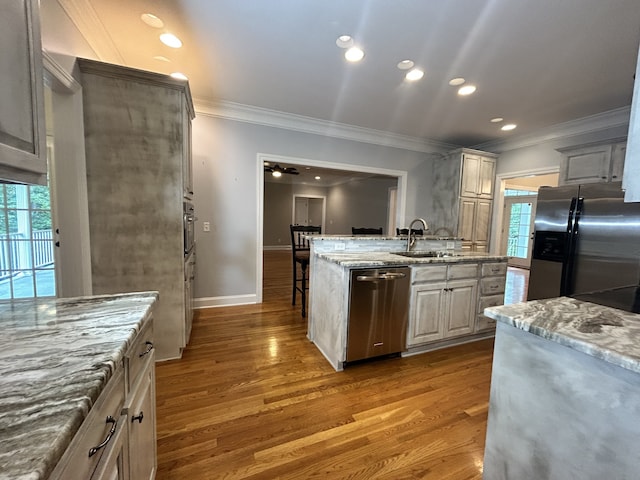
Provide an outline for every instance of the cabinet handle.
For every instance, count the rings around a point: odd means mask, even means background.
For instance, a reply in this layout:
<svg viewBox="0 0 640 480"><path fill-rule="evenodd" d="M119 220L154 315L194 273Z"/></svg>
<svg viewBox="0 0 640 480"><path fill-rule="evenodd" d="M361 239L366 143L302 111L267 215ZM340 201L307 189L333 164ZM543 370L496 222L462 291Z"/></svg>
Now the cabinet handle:
<svg viewBox="0 0 640 480"><path fill-rule="evenodd" d="M617 175L612 175L612 178L615 179L617 178Z"/></svg>
<svg viewBox="0 0 640 480"><path fill-rule="evenodd" d="M606 176L602 176L601 179L605 179L606 181L607 177Z"/></svg>
<svg viewBox="0 0 640 480"><path fill-rule="evenodd" d="M143 415L143 411L141 411L139 415L135 416L132 416L131 421L133 424L137 419L139 423L142 423L144 417Z"/></svg>
<svg viewBox="0 0 640 480"><path fill-rule="evenodd" d="M101 449L106 446L113 436L115 434L117 425L117 420L111 416L107 416L106 421L107 424L111 422L112 426L104 441L97 446L90 449L88 456L91 457L95 454Z"/></svg>
<svg viewBox="0 0 640 480"><path fill-rule="evenodd" d="M146 340L145 345L147 345L147 349L139 355L140 358L148 354L152 351L154 347L152 342Z"/></svg>

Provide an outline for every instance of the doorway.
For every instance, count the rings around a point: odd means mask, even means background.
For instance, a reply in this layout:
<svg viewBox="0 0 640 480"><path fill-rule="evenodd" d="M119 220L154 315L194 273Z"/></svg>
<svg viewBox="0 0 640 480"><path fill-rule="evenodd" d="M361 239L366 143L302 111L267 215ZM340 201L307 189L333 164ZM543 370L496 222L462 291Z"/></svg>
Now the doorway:
<svg viewBox="0 0 640 480"><path fill-rule="evenodd" d="M308 195L293 195L293 205L292 224L303 225L307 226L310 225L326 225L326 197L322 196Z"/></svg>
<svg viewBox="0 0 640 480"><path fill-rule="evenodd" d="M533 228L534 224L537 195L517 195L517 196L505 196L504 205L504 216L502 221L504 234L502 236L503 245L501 249L509 257L507 265L522 268L529 268L531 260L531 252L533 241ZM504 191L506 195L508 191Z"/></svg>

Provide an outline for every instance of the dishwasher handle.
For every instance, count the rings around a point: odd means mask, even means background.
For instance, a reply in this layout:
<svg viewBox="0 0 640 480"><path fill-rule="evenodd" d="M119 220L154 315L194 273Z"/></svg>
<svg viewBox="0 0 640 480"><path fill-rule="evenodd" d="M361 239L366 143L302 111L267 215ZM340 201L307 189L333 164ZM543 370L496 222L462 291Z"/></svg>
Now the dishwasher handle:
<svg viewBox="0 0 640 480"><path fill-rule="evenodd" d="M369 282L373 282L383 280L394 280L404 278L406 277L406 274L401 272L384 272L384 273L373 275L360 275L356 276L356 281Z"/></svg>

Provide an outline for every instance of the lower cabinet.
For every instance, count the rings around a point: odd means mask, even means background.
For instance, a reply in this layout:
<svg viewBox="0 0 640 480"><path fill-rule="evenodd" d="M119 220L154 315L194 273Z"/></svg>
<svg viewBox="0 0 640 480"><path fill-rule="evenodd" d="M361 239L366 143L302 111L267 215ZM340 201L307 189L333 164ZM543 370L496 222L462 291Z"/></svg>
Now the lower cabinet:
<svg viewBox="0 0 640 480"><path fill-rule="evenodd" d="M97 480L151 480L155 477L157 466L156 436L155 375L155 356L153 346L153 320L149 319L145 326L133 341L124 358L123 364L119 365L95 403L48 480L86 479Z"/></svg>
<svg viewBox="0 0 640 480"><path fill-rule="evenodd" d="M407 347L414 347L434 342L488 332L495 328L495 322L482 314L484 308L503 304L507 265L506 261L497 262L461 263L457 264L416 266L412 267L412 280Z"/></svg>
<svg viewBox="0 0 640 480"><path fill-rule="evenodd" d="M472 333L474 328L478 284L476 264L459 264L461 265L413 267L412 284L408 339L407 343L409 347L456 336Z"/></svg>

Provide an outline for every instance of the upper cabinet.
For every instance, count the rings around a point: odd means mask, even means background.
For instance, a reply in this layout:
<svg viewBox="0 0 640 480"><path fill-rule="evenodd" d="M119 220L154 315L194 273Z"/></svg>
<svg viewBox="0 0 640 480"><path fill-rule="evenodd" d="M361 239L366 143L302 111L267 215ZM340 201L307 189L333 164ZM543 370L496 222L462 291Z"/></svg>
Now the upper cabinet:
<svg viewBox="0 0 640 480"><path fill-rule="evenodd" d="M44 115L43 74L38 0L3 0L0 18L0 44L4 46L0 57L0 181L46 184L46 144Z"/></svg>
<svg viewBox="0 0 640 480"><path fill-rule="evenodd" d="M563 155L560 165L559 185L621 181L626 149L625 138L594 143L577 147L558 149Z"/></svg>
<svg viewBox="0 0 640 480"><path fill-rule="evenodd" d="M495 176L495 159L491 157L478 155L471 153L462 153L462 173L460 195L466 197L493 198L493 187Z"/></svg>

